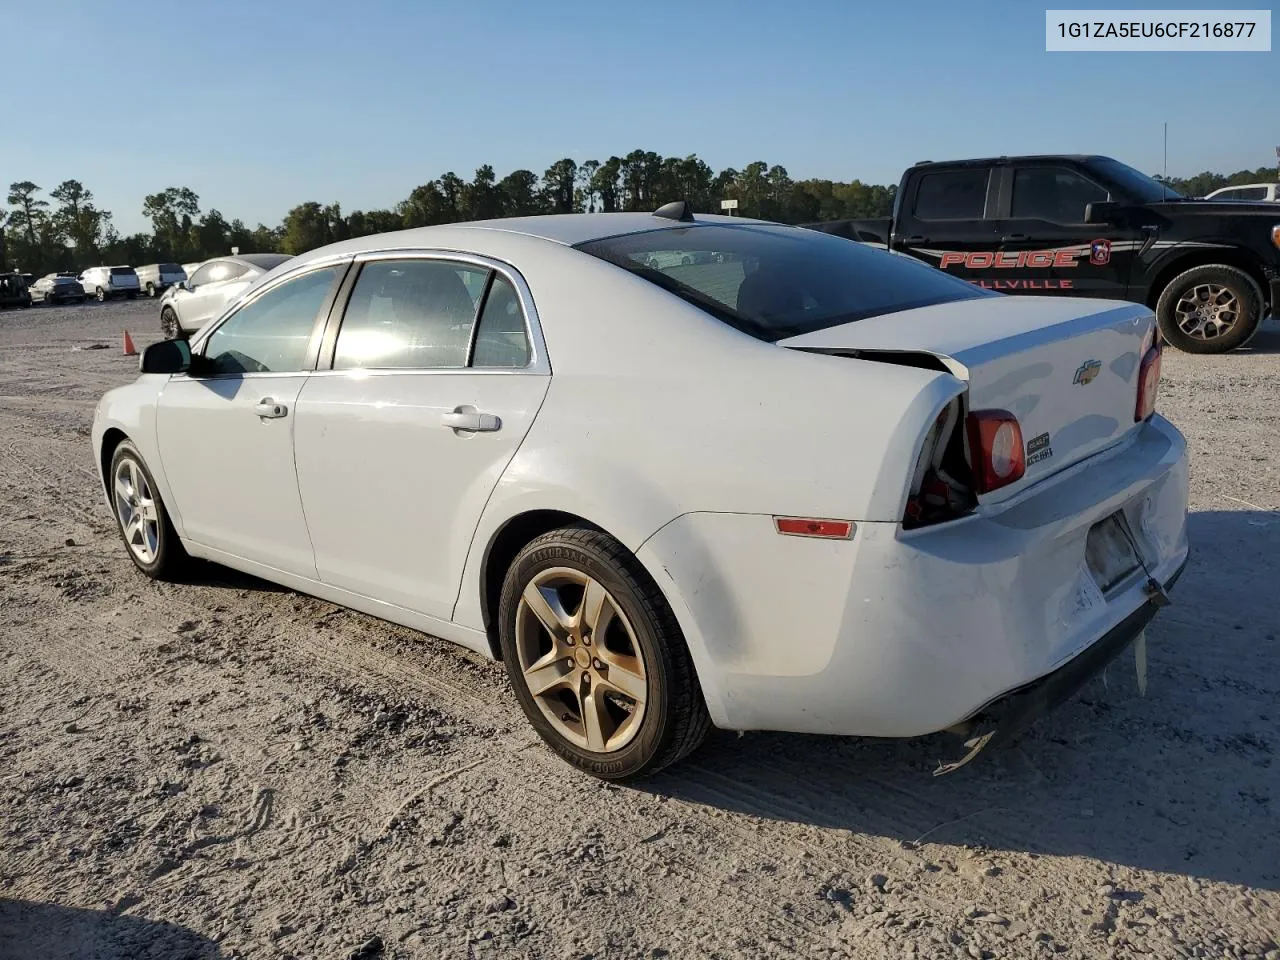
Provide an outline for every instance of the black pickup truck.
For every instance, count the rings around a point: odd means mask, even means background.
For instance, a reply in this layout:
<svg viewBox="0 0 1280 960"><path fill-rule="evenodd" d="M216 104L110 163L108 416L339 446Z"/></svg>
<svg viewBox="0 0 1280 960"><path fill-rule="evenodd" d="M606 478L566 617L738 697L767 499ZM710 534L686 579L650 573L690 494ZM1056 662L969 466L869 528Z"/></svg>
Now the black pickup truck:
<svg viewBox="0 0 1280 960"><path fill-rule="evenodd" d="M1184 351L1203 353L1226 352L1246 342L1270 310L1280 310L1280 203L1186 200L1165 185L1116 160L1102 156L1052 155L918 163L903 173L891 219L827 221L804 226L912 255L983 287L1015 294L1049 294L1122 299L1146 304L1155 310L1165 340Z"/></svg>

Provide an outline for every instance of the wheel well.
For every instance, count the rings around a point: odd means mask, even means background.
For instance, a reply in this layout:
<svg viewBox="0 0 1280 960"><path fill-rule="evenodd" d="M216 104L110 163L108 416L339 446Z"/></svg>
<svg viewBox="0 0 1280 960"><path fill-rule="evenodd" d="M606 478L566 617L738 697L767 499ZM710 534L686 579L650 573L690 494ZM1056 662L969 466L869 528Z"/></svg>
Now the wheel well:
<svg viewBox="0 0 1280 960"><path fill-rule="evenodd" d="M496 620L505 575L515 557L529 542L546 533L564 526L576 524L591 524L583 518L567 512L551 510L537 510L518 515L509 520L492 539L483 562L481 574L481 611L492 654L496 660L501 660L502 656Z"/></svg>
<svg viewBox="0 0 1280 960"><path fill-rule="evenodd" d="M1154 310L1159 297L1167 285L1178 275L1188 270L1203 266L1222 265L1234 267L1243 271L1254 281L1265 305L1268 283L1258 263L1242 251L1228 249L1226 250L1202 250L1186 253L1161 270L1149 287L1146 305Z"/></svg>
<svg viewBox="0 0 1280 960"><path fill-rule="evenodd" d="M127 439L127 434L115 427L109 429L104 433L100 455L100 463L101 469L100 473L105 491L109 493L110 489L109 477L111 461L115 450L122 441Z"/></svg>

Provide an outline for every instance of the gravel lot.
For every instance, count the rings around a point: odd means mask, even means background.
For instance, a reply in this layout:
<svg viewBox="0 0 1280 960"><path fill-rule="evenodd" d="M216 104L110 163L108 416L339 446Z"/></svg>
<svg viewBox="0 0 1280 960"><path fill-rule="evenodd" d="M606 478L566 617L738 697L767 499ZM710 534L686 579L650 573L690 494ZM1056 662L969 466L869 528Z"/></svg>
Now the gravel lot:
<svg viewBox="0 0 1280 960"><path fill-rule="evenodd" d="M123 327L140 346L159 336L154 304L124 303L0 312L0 632L0 958L357 957L1253 957L1280 958L1280 428L1280 328L1273 321L1249 349L1219 358L1166 354L1161 407L1188 436L1192 449L1193 562L1150 632L1150 685L1142 699L1126 658L1013 747L938 780L929 773L954 745L940 737L905 743L719 732L691 762L638 787L602 786L551 758L527 728L500 669L444 643L217 568L201 568L187 585L154 585L132 569L96 485L87 436L100 393L136 376L136 361L119 355Z"/></svg>

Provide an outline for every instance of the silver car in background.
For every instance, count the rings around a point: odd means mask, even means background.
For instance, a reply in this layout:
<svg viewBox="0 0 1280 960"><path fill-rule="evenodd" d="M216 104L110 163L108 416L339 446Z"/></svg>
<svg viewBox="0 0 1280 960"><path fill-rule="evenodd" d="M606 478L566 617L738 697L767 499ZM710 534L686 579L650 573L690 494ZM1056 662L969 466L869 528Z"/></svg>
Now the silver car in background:
<svg viewBox="0 0 1280 960"><path fill-rule="evenodd" d="M176 263L160 263L137 267L136 271L142 291L150 298L158 297L166 290L186 280L187 274L182 266Z"/></svg>
<svg viewBox="0 0 1280 960"><path fill-rule="evenodd" d="M131 266L125 265L91 267L82 272L78 279L86 294L93 296L100 302L115 298L126 297L133 299L137 297L140 289L137 274Z"/></svg>
<svg viewBox="0 0 1280 960"><path fill-rule="evenodd" d="M211 259L204 262L182 283L167 290L161 298L160 320L163 333L167 339L187 338L221 313L224 307L250 287L258 278L292 257L281 254L244 254Z"/></svg>

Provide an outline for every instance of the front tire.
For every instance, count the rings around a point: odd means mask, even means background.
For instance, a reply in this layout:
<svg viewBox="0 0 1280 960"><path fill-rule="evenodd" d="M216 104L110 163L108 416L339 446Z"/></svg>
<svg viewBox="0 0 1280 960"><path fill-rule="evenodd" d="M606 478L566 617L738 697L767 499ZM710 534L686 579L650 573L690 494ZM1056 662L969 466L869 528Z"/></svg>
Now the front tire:
<svg viewBox="0 0 1280 960"><path fill-rule="evenodd" d="M154 299L157 295L156 289L153 283L148 282L146 286L146 294L148 298Z"/></svg>
<svg viewBox="0 0 1280 960"><path fill-rule="evenodd" d="M1156 313L1163 339L1181 351L1203 354L1227 352L1245 343L1255 332L1261 320L1262 304L1258 287L1244 271L1227 265L1207 265L1190 269L1173 278L1161 293L1156 305Z"/></svg>
<svg viewBox="0 0 1280 960"><path fill-rule="evenodd" d="M172 308L165 306L161 312L161 324L163 336L167 339L172 340L182 338L182 334L176 313Z"/></svg>
<svg viewBox="0 0 1280 960"><path fill-rule="evenodd" d="M130 557L141 572L154 580L172 580L187 563L188 557L173 527L154 480L138 450L131 441L123 439L114 451L108 476L109 493L119 532Z"/></svg>
<svg viewBox="0 0 1280 960"><path fill-rule="evenodd" d="M711 724L684 637L664 596L636 558L618 540L594 528L574 526L555 530L533 540L520 551L506 573L498 611L500 639L505 667L527 719L545 742L568 763L600 779L620 781L649 775L691 753L704 740Z"/></svg>
<svg viewBox="0 0 1280 960"><path fill-rule="evenodd" d="M106 291L99 287L95 289L95 297L99 303L105 302L107 299Z"/></svg>

